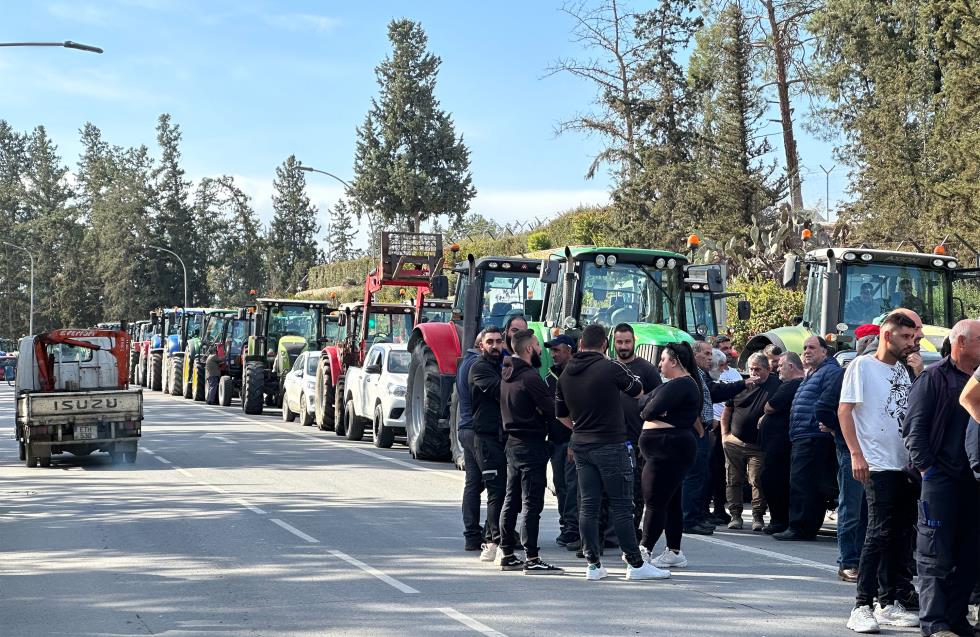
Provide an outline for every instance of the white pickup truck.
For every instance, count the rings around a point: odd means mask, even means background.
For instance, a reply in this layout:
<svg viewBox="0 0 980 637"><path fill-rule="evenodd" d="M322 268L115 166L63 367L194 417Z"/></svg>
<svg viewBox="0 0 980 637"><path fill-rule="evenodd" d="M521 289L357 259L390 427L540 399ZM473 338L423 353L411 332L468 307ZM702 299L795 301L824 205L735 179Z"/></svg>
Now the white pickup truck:
<svg viewBox="0 0 980 637"><path fill-rule="evenodd" d="M50 466L51 456L66 451L76 455L87 455L95 451L108 451L114 462L122 459L129 463L135 463L143 416L142 389L128 389L129 338L124 330L86 329L82 330L57 330L23 338L19 344L19 363L16 374L16 437L19 444L20 458L29 467Z"/></svg>
<svg viewBox="0 0 980 637"><path fill-rule="evenodd" d="M360 440L368 423L373 428L373 442L376 447L387 448L392 446L395 435L405 435L405 399L408 369L411 356L405 344L380 343L372 346L366 354L364 368L350 367L346 373L344 386L345 394L344 423L346 427L346 437L350 440Z"/></svg>

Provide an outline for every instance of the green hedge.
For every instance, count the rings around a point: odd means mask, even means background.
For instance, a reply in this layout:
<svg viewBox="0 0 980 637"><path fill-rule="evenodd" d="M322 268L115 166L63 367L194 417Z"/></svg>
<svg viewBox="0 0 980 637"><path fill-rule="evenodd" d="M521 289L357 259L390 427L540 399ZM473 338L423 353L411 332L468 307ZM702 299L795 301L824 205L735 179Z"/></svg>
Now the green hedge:
<svg viewBox="0 0 980 637"><path fill-rule="evenodd" d="M741 349L751 336L782 326L791 325L793 318L802 315L804 303L804 293L802 289L794 290L782 288L773 281L751 282L744 279L735 279L728 284L727 292L740 292L740 296L728 297L727 302L728 324L731 331L733 343L737 349ZM738 321L737 316L737 303L741 300L751 301L751 318L747 321Z"/></svg>

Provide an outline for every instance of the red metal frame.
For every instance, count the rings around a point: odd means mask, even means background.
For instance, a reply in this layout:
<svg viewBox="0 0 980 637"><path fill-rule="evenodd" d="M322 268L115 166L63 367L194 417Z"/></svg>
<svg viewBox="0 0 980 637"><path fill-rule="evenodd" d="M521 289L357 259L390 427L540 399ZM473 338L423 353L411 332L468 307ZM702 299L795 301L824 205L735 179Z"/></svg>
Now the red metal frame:
<svg viewBox="0 0 980 637"><path fill-rule="evenodd" d="M83 338L103 337L114 339L114 344L109 351L117 361L118 389L125 389L128 385L128 368L130 344L129 333L124 330L86 329L62 329L42 333L34 336L34 355L38 365L38 372L42 392L54 392L54 358L46 352L49 345L61 344L93 350L102 350L102 346L90 342L76 339Z"/></svg>

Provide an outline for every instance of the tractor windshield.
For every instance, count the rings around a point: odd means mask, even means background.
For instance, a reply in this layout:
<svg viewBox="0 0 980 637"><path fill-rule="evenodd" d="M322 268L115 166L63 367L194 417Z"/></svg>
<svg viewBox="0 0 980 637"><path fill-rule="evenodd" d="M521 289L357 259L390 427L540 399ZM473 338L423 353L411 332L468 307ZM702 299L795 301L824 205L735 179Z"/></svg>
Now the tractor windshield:
<svg viewBox="0 0 980 637"><path fill-rule="evenodd" d="M277 343L282 336L298 336L309 342L315 341L318 313L316 308L293 305L286 305L276 308L272 308L269 315L268 332L268 341Z"/></svg>
<svg viewBox="0 0 980 637"><path fill-rule="evenodd" d="M180 316L168 315L166 318L166 336L178 335L180 332Z"/></svg>
<svg viewBox="0 0 980 637"><path fill-rule="evenodd" d="M947 294L947 272L914 265L877 263L849 263L843 267L842 283L840 295L842 321L848 325L848 332L852 333L856 327L872 322L878 317L900 307L911 309L919 314L925 325L942 325L946 320L948 303Z"/></svg>
<svg viewBox="0 0 980 637"><path fill-rule="evenodd" d="M484 288L481 326L491 324L502 327L509 317L516 314L522 315L533 321L538 319L543 293L542 283L535 275L487 271L484 275Z"/></svg>
<svg viewBox="0 0 980 637"><path fill-rule="evenodd" d="M220 317L212 317L208 323L208 329L206 334L202 341L206 344L212 344L218 341L221 337L224 325L228 319Z"/></svg>
<svg viewBox="0 0 980 637"><path fill-rule="evenodd" d="M369 315L367 344L368 348L377 343L407 343L413 328L413 318L411 314L392 314L373 312Z"/></svg>
<svg viewBox="0 0 980 637"><path fill-rule="evenodd" d="M239 356L249 335L250 327L250 321L246 319L233 319L228 331L226 338L231 342L229 354L233 357Z"/></svg>
<svg viewBox="0 0 980 637"><path fill-rule="evenodd" d="M423 322L434 322L445 323L450 321L452 314L451 308L427 307L422 310L420 321Z"/></svg>
<svg viewBox="0 0 980 637"><path fill-rule="evenodd" d="M692 334L699 334L705 337L719 333L713 295L706 291L686 291L685 296L686 320L688 332Z"/></svg>
<svg viewBox="0 0 980 637"><path fill-rule="evenodd" d="M199 338L201 335L201 330L205 316L204 314L191 314L187 316L187 339Z"/></svg>
<svg viewBox="0 0 980 637"><path fill-rule="evenodd" d="M324 338L331 343L337 343L344 339L344 330L340 325L337 316L326 315L323 319L322 333Z"/></svg>
<svg viewBox="0 0 980 637"><path fill-rule="evenodd" d="M680 269L659 269L652 266L619 262L612 266L600 266L587 261L584 265L581 287L581 321L583 325L594 323L611 326L621 323L650 323L680 326L679 307L682 274Z"/></svg>

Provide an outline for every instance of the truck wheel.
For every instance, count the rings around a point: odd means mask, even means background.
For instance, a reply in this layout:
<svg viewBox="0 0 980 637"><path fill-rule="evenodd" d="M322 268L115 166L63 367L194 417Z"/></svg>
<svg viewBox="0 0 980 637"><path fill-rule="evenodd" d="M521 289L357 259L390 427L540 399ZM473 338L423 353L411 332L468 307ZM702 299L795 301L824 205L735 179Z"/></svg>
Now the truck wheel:
<svg viewBox="0 0 980 637"><path fill-rule="evenodd" d="M26 466L29 468L36 468L38 464L38 458L29 452L26 458Z"/></svg>
<svg viewBox="0 0 980 637"><path fill-rule="evenodd" d="M252 415L262 414L263 410L264 398L265 368L261 362L249 362L243 371L242 400L242 405L244 413Z"/></svg>
<svg viewBox="0 0 980 637"><path fill-rule="evenodd" d="M182 373L184 360L180 358L172 358L171 362L169 380L169 391L172 396L181 396L183 393Z"/></svg>
<svg viewBox="0 0 980 637"><path fill-rule="evenodd" d="M285 422L294 422L296 418L296 413L292 412L288 405L288 400L287 402L284 398L282 408L282 420Z"/></svg>
<svg viewBox="0 0 980 637"><path fill-rule="evenodd" d="M311 426L313 423L313 415L307 410L307 399L304 395L300 395L300 411L299 415L300 419L300 424L305 427Z"/></svg>
<svg viewBox="0 0 980 637"><path fill-rule="evenodd" d="M344 416L344 409L345 403L342 398L344 394L345 386L345 378L340 378L335 386L334 395L334 416L335 432L337 436L346 436L346 424Z"/></svg>
<svg viewBox="0 0 980 637"><path fill-rule="evenodd" d="M345 416L346 438L351 441L359 441L363 439L365 427L365 423L364 419L357 416L353 404L353 400L348 400L345 409Z"/></svg>
<svg viewBox="0 0 980 637"><path fill-rule="evenodd" d="M194 401L203 402L206 397L206 387L205 368L203 364L199 363L195 363L192 377L191 390L191 397Z"/></svg>
<svg viewBox="0 0 980 637"><path fill-rule="evenodd" d="M113 450L109 452L111 464L115 465L121 463L124 455L123 452L118 452Z"/></svg>
<svg viewBox="0 0 980 637"><path fill-rule="evenodd" d="M163 376L162 372L163 366L163 360L162 353L156 352L151 354L150 364L148 370L148 383L152 391L162 391L162 382Z"/></svg>
<svg viewBox="0 0 980 637"><path fill-rule="evenodd" d="M24 443L19 443L19 460L21 461L25 461L26 459L26 451Z"/></svg>
<svg viewBox="0 0 980 637"><path fill-rule="evenodd" d="M378 404L375 409L373 425L373 443L375 447L382 448L391 448L394 441L394 430L388 427L385 427L383 419L383 409L381 404Z"/></svg>
<svg viewBox="0 0 980 637"><path fill-rule="evenodd" d="M51 465L51 457L49 456L38 457L38 462L41 468L49 468Z"/></svg>
<svg viewBox="0 0 980 637"><path fill-rule="evenodd" d="M447 460L451 458L451 449L448 431L440 428L442 405L440 374L435 356L430 348L424 343L420 343L414 351L410 365L406 398L406 413L407 421L406 430L410 453L415 458L429 460Z"/></svg>
<svg viewBox="0 0 980 637"><path fill-rule="evenodd" d="M233 379L229 376L222 376L219 381L218 390L218 404L226 407L231 405L233 390Z"/></svg>
<svg viewBox="0 0 980 637"><path fill-rule="evenodd" d="M137 452L135 451L123 453L124 462L128 464L135 464L137 456Z"/></svg>
<svg viewBox="0 0 980 637"><path fill-rule="evenodd" d="M458 398L454 385L450 409L450 432L449 436L453 463L460 471L465 471L465 457L458 436L458 423L459 411Z"/></svg>
<svg viewBox="0 0 980 637"><path fill-rule="evenodd" d="M314 415L317 426L321 431L328 431L334 429L334 393L327 367L326 356L322 356L318 365L314 401Z"/></svg>

